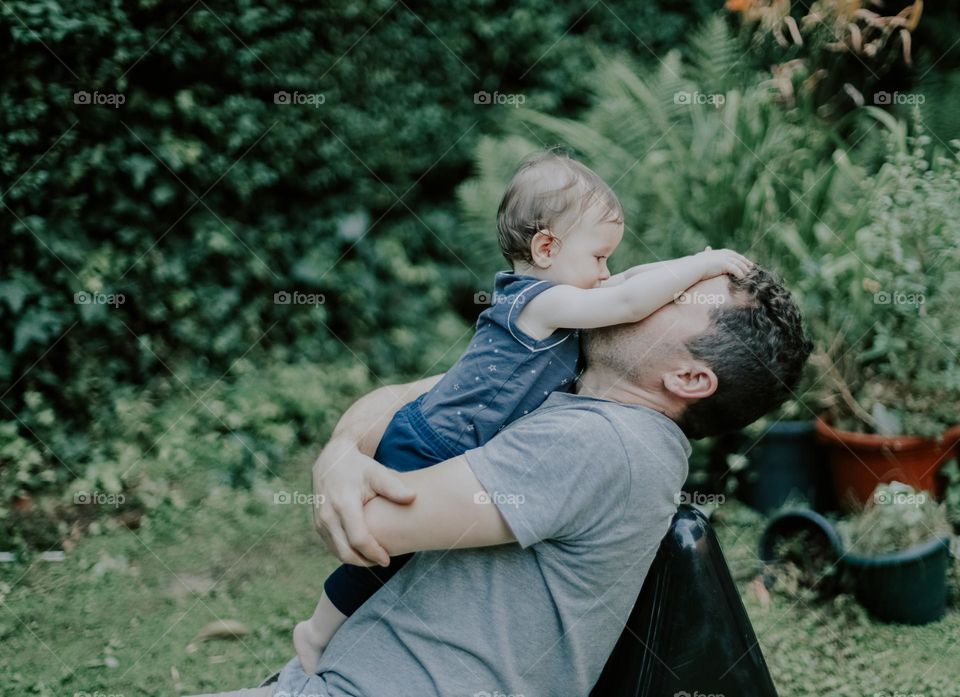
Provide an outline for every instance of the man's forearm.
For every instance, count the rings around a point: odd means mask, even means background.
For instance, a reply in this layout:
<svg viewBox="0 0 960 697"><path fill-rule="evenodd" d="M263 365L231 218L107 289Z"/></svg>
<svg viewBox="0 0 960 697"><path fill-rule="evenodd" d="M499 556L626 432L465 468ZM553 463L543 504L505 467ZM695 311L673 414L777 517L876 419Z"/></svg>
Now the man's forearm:
<svg viewBox="0 0 960 697"><path fill-rule="evenodd" d="M416 500L408 505L398 505L379 496L369 501L364 505L364 515L371 533L392 556L416 551L481 547L513 542L516 538L470 468L463 455L423 469L399 474L401 478L416 494Z"/></svg>
<svg viewBox="0 0 960 697"><path fill-rule="evenodd" d="M372 457L391 419L404 404L415 399L430 389L442 378L441 374L410 383L382 387L371 392L358 400L342 415L335 428L330 441L347 442L354 444L363 453Z"/></svg>

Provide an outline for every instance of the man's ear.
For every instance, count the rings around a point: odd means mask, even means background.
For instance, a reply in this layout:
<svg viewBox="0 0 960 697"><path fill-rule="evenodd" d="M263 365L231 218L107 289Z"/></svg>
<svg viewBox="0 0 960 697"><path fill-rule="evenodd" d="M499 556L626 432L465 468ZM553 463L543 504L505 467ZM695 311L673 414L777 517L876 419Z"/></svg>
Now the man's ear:
<svg viewBox="0 0 960 697"><path fill-rule="evenodd" d="M550 267L560 247L560 240L548 229L544 229L537 232L531 240L531 256L534 266L545 269Z"/></svg>
<svg viewBox="0 0 960 697"><path fill-rule="evenodd" d="M693 362L677 369L663 374L663 383L666 390L679 398L686 400L697 400L706 398L714 394L719 384L719 380L711 368L699 362Z"/></svg>

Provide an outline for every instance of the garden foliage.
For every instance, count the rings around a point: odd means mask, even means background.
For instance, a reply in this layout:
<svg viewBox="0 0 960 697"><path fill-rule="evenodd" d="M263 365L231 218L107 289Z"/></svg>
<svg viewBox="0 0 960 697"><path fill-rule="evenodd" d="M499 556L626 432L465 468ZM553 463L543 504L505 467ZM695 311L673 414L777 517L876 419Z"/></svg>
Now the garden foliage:
<svg viewBox="0 0 960 697"><path fill-rule="evenodd" d="M573 113L585 103L584 89L595 45L657 53L678 42L710 7L700 0L679 11L640 1L597 6L529 0L514 3L292 2L285 0L221 2L40 2L12 0L0 6L4 83L0 93L0 386L0 517L12 502L83 476L88 464L114 460L119 444L148 449L164 432L128 434L118 429L139 388L161 378L184 394L231 372L244 355L257 366L302 362L315 366L316 377L356 362L377 376L416 376L449 365L477 311L473 295L493 280L463 265L451 248L459 233L453 187L468 174L474 144L512 109L502 95L557 113ZM297 305L295 291L312 302Z"/></svg>

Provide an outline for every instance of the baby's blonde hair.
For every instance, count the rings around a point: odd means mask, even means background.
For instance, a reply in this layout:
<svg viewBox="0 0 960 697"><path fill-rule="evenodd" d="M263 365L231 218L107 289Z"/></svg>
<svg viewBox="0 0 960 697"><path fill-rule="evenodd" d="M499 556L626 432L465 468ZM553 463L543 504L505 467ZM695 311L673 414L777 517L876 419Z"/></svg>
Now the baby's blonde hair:
<svg viewBox="0 0 960 697"><path fill-rule="evenodd" d="M558 149L549 149L527 158L519 167L507 187L499 207L497 220L498 238L502 253L510 264L516 261L532 263L531 241L536 233L547 229L562 234L565 230L558 229L574 211L578 216L595 204L604 206L608 221L623 222L623 209L616 195L603 179L589 168Z"/></svg>

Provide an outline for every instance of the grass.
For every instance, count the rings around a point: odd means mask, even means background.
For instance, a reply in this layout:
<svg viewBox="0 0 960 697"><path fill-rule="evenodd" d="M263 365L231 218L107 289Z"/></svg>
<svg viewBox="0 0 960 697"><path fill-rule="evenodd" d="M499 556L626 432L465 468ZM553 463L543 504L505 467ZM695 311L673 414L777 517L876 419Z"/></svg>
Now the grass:
<svg viewBox="0 0 960 697"><path fill-rule="evenodd" d="M147 515L135 531L116 525L80 540L63 561L0 565L0 694L58 697L80 693L123 696L188 694L253 686L291 657L289 633L294 621L308 614L334 561L324 553L311 527L308 506L274 504L275 491L309 491L309 454L305 452L279 471L279 478L259 482L250 491L231 489L202 474L180 483L188 493L182 506L166 505ZM924 627L884 625L872 622L848 595L821 602L806 594L776 591L766 595L754 581L757 567L755 551L763 520L732 503L715 525L781 697L892 695L960 696L960 612L952 608L944 620ZM190 645L206 624L219 620L241 621L250 632L237 639L216 639Z"/></svg>
<svg viewBox="0 0 960 697"><path fill-rule="evenodd" d="M0 674L4 675L0 694L60 697L78 693L114 695L158 695L189 694L255 685L292 656L289 635L293 622L310 613L326 575L335 565L311 529L309 506L273 504L274 491L309 491L308 459L298 467L247 492L214 485L201 499L180 509L165 506L147 517L136 531L119 526L99 536L82 540L62 564L37 561L26 567L0 564ZM218 620L242 621L250 633L237 639L208 641L189 646L204 626Z"/></svg>
<svg viewBox="0 0 960 697"><path fill-rule="evenodd" d="M812 695L829 695L837 697L960 697L960 610L954 605L940 621L920 627L879 623L871 619L850 594L843 594L820 600L812 593L779 581L768 594L755 578L759 562L756 552L764 521L762 516L736 503L729 503L730 512L715 522L715 528L746 607L772 676L782 697L808 697Z"/></svg>

